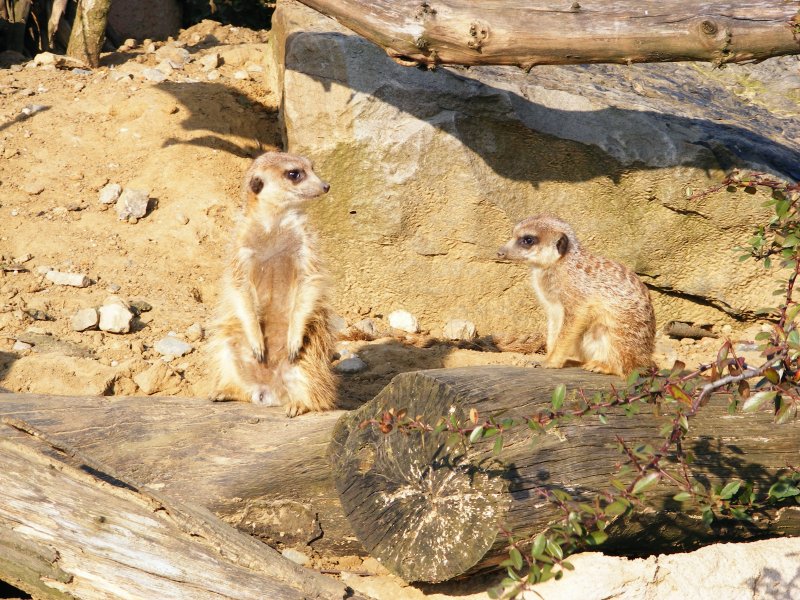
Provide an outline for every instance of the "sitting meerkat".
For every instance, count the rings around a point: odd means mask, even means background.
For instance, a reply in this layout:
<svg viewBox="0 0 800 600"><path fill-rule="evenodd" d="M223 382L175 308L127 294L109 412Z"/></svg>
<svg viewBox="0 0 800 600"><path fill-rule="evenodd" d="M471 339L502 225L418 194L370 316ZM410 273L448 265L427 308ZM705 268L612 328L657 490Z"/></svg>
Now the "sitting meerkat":
<svg viewBox="0 0 800 600"><path fill-rule="evenodd" d="M648 290L635 273L620 263L592 255L583 250L569 224L553 216L539 215L523 220L514 227L512 238L497 251L500 258L523 261L531 267L532 286L547 315L547 350L546 367L561 368L571 361L579 363L587 370L624 376L636 369L652 368L655 330L655 317Z"/></svg>
<svg viewBox="0 0 800 600"><path fill-rule="evenodd" d="M239 400L268 405L284 405L288 416L334 408L336 381L329 364L334 340L329 325L329 310L326 299L327 284L317 255L315 235L308 228L303 210L305 203L328 192L330 186L315 174L309 159L284 153L269 152L256 158L247 172L243 186L244 210L236 228L230 263L224 274L221 295L210 345L216 364L216 386L212 400Z"/></svg>

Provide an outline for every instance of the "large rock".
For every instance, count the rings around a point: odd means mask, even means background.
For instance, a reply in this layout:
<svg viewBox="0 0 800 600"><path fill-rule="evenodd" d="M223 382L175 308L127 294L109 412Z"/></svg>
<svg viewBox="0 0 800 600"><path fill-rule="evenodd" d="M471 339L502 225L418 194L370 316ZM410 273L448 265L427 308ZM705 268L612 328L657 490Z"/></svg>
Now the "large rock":
<svg viewBox="0 0 800 600"><path fill-rule="evenodd" d="M141 41L147 38L158 40L162 40L177 34L181 26L182 13L181 8L181 3L176 0L114 0L111 4L108 16L108 24L115 37L121 41L127 38L132 38Z"/></svg>
<svg viewBox="0 0 800 600"><path fill-rule="evenodd" d="M455 313L473 322L481 332L521 332L541 329L544 320L522 266L496 262L495 253L517 220L544 211L567 218L590 251L627 262L652 286L659 323L674 319L721 323L733 316L751 316L755 309L772 302L773 276L752 262L738 263L735 247L744 243L755 224L765 221L764 197L720 192L701 200L687 200L687 192L715 185L730 167L752 165L791 177L800 177L800 129L797 90L800 80L793 58L768 60L760 65L714 70L710 65L688 64L621 66L538 67L528 73L511 68L440 69L430 72L396 65L378 48L310 9L289 0L280 3L273 20L275 66L270 76L282 95L282 114L288 150L310 156L333 190L310 209L338 286L333 295L336 310L350 321L360 318L352 307L371 306L374 315L386 314L394 306L403 305L424 323L443 323Z"/></svg>

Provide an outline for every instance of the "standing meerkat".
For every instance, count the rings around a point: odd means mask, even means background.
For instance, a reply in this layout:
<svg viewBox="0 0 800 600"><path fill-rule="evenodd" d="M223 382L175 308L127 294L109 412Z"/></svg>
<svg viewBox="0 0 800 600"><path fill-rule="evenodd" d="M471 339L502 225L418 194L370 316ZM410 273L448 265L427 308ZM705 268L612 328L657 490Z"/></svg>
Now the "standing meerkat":
<svg viewBox="0 0 800 600"><path fill-rule="evenodd" d="M648 290L634 272L618 262L594 256L583 250L569 224L553 216L539 215L523 220L514 227L511 239L497 251L500 258L523 261L531 267L532 286L546 313L548 327L546 368L561 368L571 361L581 363L586 370L625 376L636 368L651 368L655 329L655 317Z"/></svg>
<svg viewBox="0 0 800 600"><path fill-rule="evenodd" d="M316 175L308 158L270 151L256 158L247 172L243 185L244 209L235 231L230 263L225 272L210 347L216 363L216 386L212 400L239 400L268 405L284 405L288 416L335 408L336 381L330 367L333 338L329 325L329 310L326 298L327 284L317 252L315 235L308 229L304 206L307 202L328 192L330 186Z"/></svg>

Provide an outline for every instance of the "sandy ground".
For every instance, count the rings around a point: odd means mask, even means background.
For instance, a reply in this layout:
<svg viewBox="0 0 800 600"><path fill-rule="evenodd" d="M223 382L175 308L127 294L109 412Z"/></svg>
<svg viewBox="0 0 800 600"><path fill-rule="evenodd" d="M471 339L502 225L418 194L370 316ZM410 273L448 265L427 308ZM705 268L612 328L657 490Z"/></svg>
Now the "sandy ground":
<svg viewBox="0 0 800 600"><path fill-rule="evenodd" d="M205 395L209 390L204 347L231 224L238 205L240 179L253 155L280 145L274 93L266 87L264 69L266 34L204 22L182 33L177 41L150 47L141 45L104 56L102 68L91 72L46 65L0 63L0 379L5 391L76 395ZM460 347L415 336L412 343L379 319L374 323L383 333L373 341L341 341L341 355L357 354L367 365L361 372L342 376L340 407L353 408L373 397L397 373L419 369L491 364L536 366L542 355L486 350L489 344ZM113 295L137 308L130 332L75 331L70 320L79 309L102 306ZM109 183L146 190L151 198L148 213L135 222L119 220L115 207L99 203L100 190ZM715 354L719 340L673 340L659 334L656 359L665 367L679 357L690 366ZM169 334L192 344L192 352L180 357L161 356L155 344ZM91 285L76 287L53 284L45 275L47 269L86 275ZM758 326L728 333L746 350ZM363 570L360 564L338 566L344 570ZM164 78L149 70L161 64Z"/></svg>

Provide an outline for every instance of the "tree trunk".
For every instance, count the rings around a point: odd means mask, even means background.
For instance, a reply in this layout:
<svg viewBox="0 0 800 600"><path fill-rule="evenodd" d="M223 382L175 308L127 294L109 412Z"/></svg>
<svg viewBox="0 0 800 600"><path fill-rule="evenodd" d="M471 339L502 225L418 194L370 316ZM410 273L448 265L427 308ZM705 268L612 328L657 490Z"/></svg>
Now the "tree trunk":
<svg viewBox="0 0 800 600"><path fill-rule="evenodd" d="M399 61L410 64L515 65L526 68L544 64L617 63L699 60L718 63L741 62L800 52L800 48L791 23L798 15L797 3L754 0L733 3L689 0L659 3L630 0L612 2L596 0L531 2L496 0L299 0L305 4L330 17L383 48Z"/></svg>
<svg viewBox="0 0 800 600"><path fill-rule="evenodd" d="M94 68L99 66L100 55L105 39L105 32L111 0L79 0L78 6L67 49L67 55L80 60Z"/></svg>
<svg viewBox="0 0 800 600"><path fill-rule="evenodd" d="M351 599L353 591L339 582L303 568L282 557L273 550L225 525L205 510L184 506L158 493L142 489L63 444L49 442L26 425L19 422L0 441L0 488L4 500L0 504L0 578L39 598L79 598L86 600L105 598L197 598L242 600L270 598L293 599Z"/></svg>
<svg viewBox="0 0 800 600"><path fill-rule="evenodd" d="M589 500L610 489L609 481L623 457L616 446L615 435L633 444L658 441L663 420L647 413L631 417L608 415L608 426L591 417L562 427L531 442L532 436L524 430L506 436L503 452L495 458L492 453L493 439L470 447L467 451L446 446L448 434L390 432L387 436L373 426L359 429L360 422L381 416L388 408L404 409L434 425L442 415L454 414L465 424L472 407L484 418L500 412L504 418L531 415L549 405L553 388L563 382L570 390L581 387L590 394L620 380L575 369L550 370L503 367L474 367L400 374L373 401L343 417L335 428L331 451L336 484L346 516L368 552L406 581L440 582L507 557L502 529L512 531L517 539L536 535L562 515L536 492L536 488L561 489ZM725 401L714 401L692 420L687 446L698 457L692 467L697 477L714 483L739 478L753 481L765 493L777 471L796 461L800 447L800 421L775 427L771 413L727 415ZM755 527L735 521L707 529L697 518L685 517L672 497L677 491L664 484L648 500L649 514L612 525L607 531L610 541L603 547L644 555L728 539L749 539L769 535L800 534L800 508L793 507L764 516Z"/></svg>
<svg viewBox="0 0 800 600"><path fill-rule="evenodd" d="M310 543L317 552L334 556L364 554L363 546L355 537L341 509L326 456L332 429L342 412L316 413L289 420L282 409L242 403L215 403L197 399L140 397L136 398L73 397L3 394L0 398L0 415L21 419L70 444L127 477L180 501L208 508L225 521L273 546L302 547Z"/></svg>

